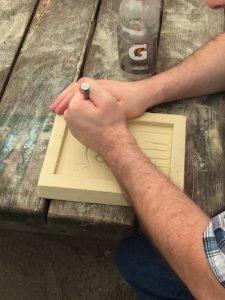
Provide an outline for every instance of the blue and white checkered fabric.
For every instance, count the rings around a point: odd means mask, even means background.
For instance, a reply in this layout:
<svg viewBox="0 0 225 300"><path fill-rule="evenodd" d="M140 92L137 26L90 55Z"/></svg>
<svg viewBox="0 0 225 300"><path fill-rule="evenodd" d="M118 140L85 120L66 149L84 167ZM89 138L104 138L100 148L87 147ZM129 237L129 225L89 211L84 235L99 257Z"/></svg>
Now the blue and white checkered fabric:
<svg viewBox="0 0 225 300"><path fill-rule="evenodd" d="M222 212L222 213L214 217L205 231L203 237L204 246L206 254L208 260L212 270L219 281L222 285L224 288L225 286L225 212Z"/></svg>

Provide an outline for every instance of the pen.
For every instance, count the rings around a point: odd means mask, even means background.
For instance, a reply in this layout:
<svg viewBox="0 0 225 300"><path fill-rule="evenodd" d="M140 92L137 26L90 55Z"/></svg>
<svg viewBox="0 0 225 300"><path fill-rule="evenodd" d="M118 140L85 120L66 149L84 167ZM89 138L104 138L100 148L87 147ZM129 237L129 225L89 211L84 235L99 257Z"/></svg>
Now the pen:
<svg viewBox="0 0 225 300"><path fill-rule="evenodd" d="M89 84L84 82L84 84L83 82L80 86L80 90L83 94L85 98L85 100L89 100L89 92L90 88Z"/></svg>

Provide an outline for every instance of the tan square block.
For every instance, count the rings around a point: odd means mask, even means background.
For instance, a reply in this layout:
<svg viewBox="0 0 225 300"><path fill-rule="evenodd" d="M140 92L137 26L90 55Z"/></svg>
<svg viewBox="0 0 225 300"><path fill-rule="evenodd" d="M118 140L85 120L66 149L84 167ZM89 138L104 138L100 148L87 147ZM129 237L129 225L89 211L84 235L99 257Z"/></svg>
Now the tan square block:
<svg viewBox="0 0 225 300"><path fill-rule="evenodd" d="M40 176L38 184L38 191L40 196L45 198L104 204L125 206L129 205L124 198L120 188L103 159L94 151L84 146L72 136L62 116L56 116L49 144ZM145 113L144 115L129 122L129 128L137 141L138 144L147 157L149 157L154 164L180 188L183 189L184 179L185 139L186 118L181 116L162 114L155 114Z"/></svg>

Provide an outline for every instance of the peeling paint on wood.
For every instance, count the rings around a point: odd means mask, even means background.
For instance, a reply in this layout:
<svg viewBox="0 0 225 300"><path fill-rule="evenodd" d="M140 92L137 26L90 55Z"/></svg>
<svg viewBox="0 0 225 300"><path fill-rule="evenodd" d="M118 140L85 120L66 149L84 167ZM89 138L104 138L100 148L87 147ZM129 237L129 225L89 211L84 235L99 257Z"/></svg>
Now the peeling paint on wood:
<svg viewBox="0 0 225 300"><path fill-rule="evenodd" d="M74 224L78 224L82 225L84 229L92 227L97 229L100 237L105 230L105 226L108 226L109 235L116 230L115 227L122 233L130 233L134 227L134 214L132 208L125 208L118 206L99 205L93 204L79 203L59 201L51 201L48 216L48 223L52 225L56 225L61 223L64 219L65 227L70 225L72 219ZM104 0L101 5L97 23L97 26L91 46L90 51L85 64L85 75L97 78L109 78L113 71L117 69L115 62L115 58L117 61L117 46L116 31L113 30L117 23L117 12L119 5L119 0Z"/></svg>
<svg viewBox="0 0 225 300"><path fill-rule="evenodd" d="M81 0L73 1L67 0L51 1L41 0L38 7L23 47L14 68L0 105L0 155L1 159L0 188L0 219L16 220L20 219L40 222L44 222L46 215L46 201L37 197L36 187L54 119L54 115L49 110L49 106L59 92L69 84L79 70L76 65L81 65L80 59L92 14L96 4L96 0Z"/></svg>

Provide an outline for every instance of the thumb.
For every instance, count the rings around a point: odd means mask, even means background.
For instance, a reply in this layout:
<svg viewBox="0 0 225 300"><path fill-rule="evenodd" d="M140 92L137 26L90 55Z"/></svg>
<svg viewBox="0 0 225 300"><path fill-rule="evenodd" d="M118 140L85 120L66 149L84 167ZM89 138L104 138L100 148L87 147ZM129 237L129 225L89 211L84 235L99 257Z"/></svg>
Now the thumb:
<svg viewBox="0 0 225 300"><path fill-rule="evenodd" d="M115 98L107 91L96 81L92 79L87 77L83 77L77 82L80 84L84 83L88 83L90 87L89 93L89 97L90 99L96 107L100 107L104 105L106 102L113 101L117 102Z"/></svg>
<svg viewBox="0 0 225 300"><path fill-rule="evenodd" d="M66 118L72 113L76 113L82 111L89 111L95 109L96 111L96 108L92 102L87 100L85 100L84 94L79 91L79 88L71 100L69 104L67 109L66 109L64 113L64 117Z"/></svg>

